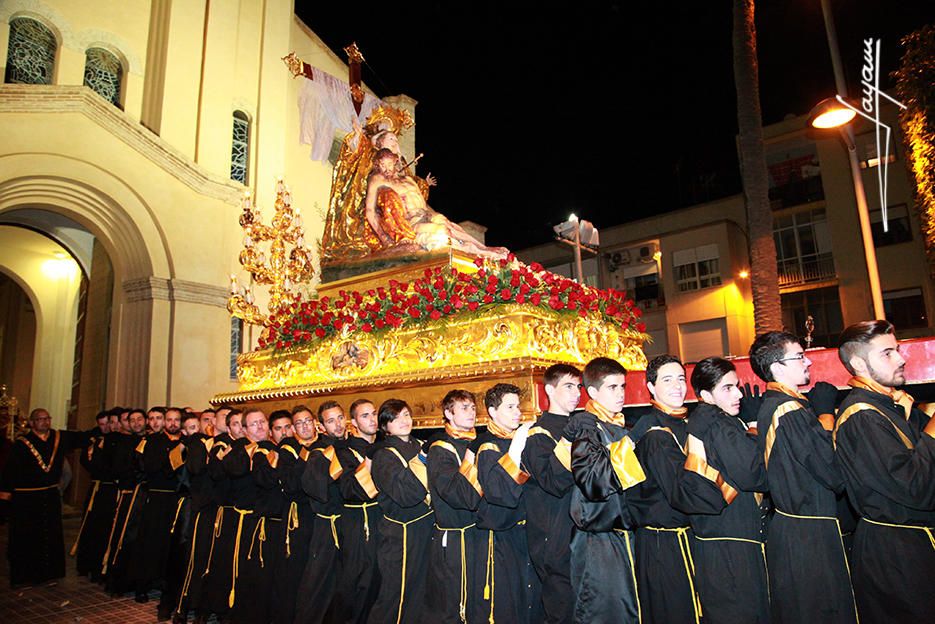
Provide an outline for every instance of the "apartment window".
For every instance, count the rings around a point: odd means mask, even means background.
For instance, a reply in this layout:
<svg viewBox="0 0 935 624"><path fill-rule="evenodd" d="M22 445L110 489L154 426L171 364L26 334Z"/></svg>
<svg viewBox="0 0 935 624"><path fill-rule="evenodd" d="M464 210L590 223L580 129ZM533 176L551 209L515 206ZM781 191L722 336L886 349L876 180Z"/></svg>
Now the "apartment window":
<svg viewBox="0 0 935 624"><path fill-rule="evenodd" d="M241 111L235 111L233 115L232 149L230 175L231 179L247 185L247 172L249 148L249 120L246 114Z"/></svg>
<svg viewBox="0 0 935 624"><path fill-rule="evenodd" d="M101 48L91 48L86 51L86 63L84 77L84 85L89 87L108 101L118 107L120 106L121 88L123 69L119 59L113 54Z"/></svg>
<svg viewBox="0 0 935 624"><path fill-rule="evenodd" d="M658 273L658 264L653 260L652 262L622 267L623 287L629 296L644 310L664 306L665 300Z"/></svg>
<svg viewBox="0 0 935 624"><path fill-rule="evenodd" d="M863 169L871 169L880 165L883 159L882 155L877 153L876 133L866 133L856 137L856 142L858 146L860 161L860 167ZM894 163L896 159L896 147L891 137L888 148L883 142L885 139L885 133L881 132L880 143L880 151L886 154L886 163Z"/></svg>
<svg viewBox="0 0 935 624"><path fill-rule="evenodd" d="M710 244L690 249L673 252L673 265L676 284L679 292L686 292L710 287L722 284L719 266L719 252L716 244Z"/></svg>
<svg viewBox="0 0 935 624"><path fill-rule="evenodd" d="M870 217L873 240L876 247L881 247L911 241L912 237L910 222L906 203L888 207L887 214L887 221L888 231L883 231L882 210L870 210Z"/></svg>
<svg viewBox="0 0 935 624"><path fill-rule="evenodd" d="M923 295L920 287L884 292L883 297L884 310L886 319L895 325L897 330L902 329L926 327L928 325Z"/></svg>
<svg viewBox="0 0 935 624"><path fill-rule="evenodd" d="M17 18L10 21L10 30L5 83L42 84L48 85L52 83L57 41L52 31L37 20L26 18Z"/></svg>
<svg viewBox="0 0 935 624"><path fill-rule="evenodd" d="M777 255L777 267L780 287L802 284L834 278L836 274L831 248L831 239L824 208L774 217L774 238Z"/></svg>
<svg viewBox="0 0 935 624"><path fill-rule="evenodd" d="M781 294L781 305L784 330L798 336L804 337L806 333L805 324L809 314L814 318L815 327L812 346L829 347L836 346L838 337L843 328L843 320L838 289L836 286Z"/></svg>
<svg viewBox="0 0 935 624"><path fill-rule="evenodd" d="M243 335L244 323L242 319L235 317L231 317L230 336L230 356L229 360L230 374L230 380L237 380L237 358L243 351Z"/></svg>

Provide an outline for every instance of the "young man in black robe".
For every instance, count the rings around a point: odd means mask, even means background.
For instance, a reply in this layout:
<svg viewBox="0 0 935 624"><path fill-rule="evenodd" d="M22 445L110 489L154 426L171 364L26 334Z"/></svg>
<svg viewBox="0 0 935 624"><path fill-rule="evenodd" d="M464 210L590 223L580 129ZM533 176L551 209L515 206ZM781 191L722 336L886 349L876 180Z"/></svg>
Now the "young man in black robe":
<svg viewBox="0 0 935 624"><path fill-rule="evenodd" d="M341 538L339 522L343 509L343 500L338 479L344 473L335 450L344 444L346 432L346 423L343 409L337 402L329 400L321 404L317 411L319 423L325 431L310 448L302 451L305 461L305 467L301 479L302 487L314 514L308 553L308 560L299 584L299 594L302 598L296 603L295 624L313 624L337 622L341 620L343 608L337 596L337 583L341 576Z"/></svg>
<svg viewBox="0 0 935 624"><path fill-rule="evenodd" d="M843 476L835 459L832 438L836 387L819 381L806 397L798 389L809 384L811 363L797 337L786 332L770 331L757 337L749 351L752 370L767 384L757 422L759 445L764 457L770 494L775 511L769 525L766 548L772 624L814 621L847 624L856 623L856 610L849 572L838 520L836 495L844 490Z"/></svg>
<svg viewBox="0 0 935 624"><path fill-rule="evenodd" d="M357 399L350 405L349 410L352 424L346 442L335 450L343 471L339 481L344 502L340 523L343 577L339 584L338 590L342 597L343 621L352 624L364 624L378 595L380 580L377 565L377 553L379 546L379 535L378 528L382 514L376 500L377 492L370 471L371 461L367 458L377 437L378 421L376 406L368 399Z"/></svg>
<svg viewBox="0 0 935 624"><path fill-rule="evenodd" d="M427 471L421 451L422 442L411 435L413 422L408 404L400 399L390 399L382 403L378 411L378 423L386 437L371 448L372 458L371 473L382 515L379 526L379 547L377 558L380 577L380 586L377 600L370 613L369 624L419 624L422 620L428 564L428 553L432 532L432 510L430 506Z"/></svg>
<svg viewBox="0 0 935 624"><path fill-rule="evenodd" d="M576 409L580 400L581 371L569 364L556 364L546 369L543 379L545 391L549 401L548 411L544 412L529 431L527 441L522 453L522 467L530 476L525 486L525 503L527 511L527 533L529 554L542 585L541 595L544 620L547 624L569 624L573 622L574 599L570 578L570 545L575 525L569 512L574 481L570 468L570 455L567 445L559 444L569 415Z"/></svg>
<svg viewBox="0 0 935 624"><path fill-rule="evenodd" d="M435 515L435 530L431 543L426 595L426 609L439 623L452 624L467 622L470 605L480 600L483 588L476 587L473 571L477 561L486 556L485 542L476 526L476 511L482 496L482 490L477 478L477 469L474 463L474 454L468 447L475 438L476 405L474 395L466 390L452 390L446 394L442 402L446 431L430 442L427 454L427 469L430 492Z"/></svg>
<svg viewBox="0 0 935 624"><path fill-rule="evenodd" d="M571 545L571 579L575 599L574 620L578 622L638 622L640 617L634 567L633 530L635 526L627 505L627 490L646 479L634 452L634 445L628 436L622 411L625 400L625 368L614 359L600 357L590 361L582 373L589 399L584 411L573 414L564 428L562 444L567 449L570 441L571 467L576 486L573 490L570 512L576 526Z"/></svg>
<svg viewBox="0 0 935 624"><path fill-rule="evenodd" d="M282 600L274 605L273 621L278 624L292 624L298 595L298 588L308 560L308 552L315 515L302 488L301 480L305 470L307 453L319 437L316 415L305 405L297 405L291 410L293 436L284 438L280 444L279 462L277 470L286 497L285 524L285 541L286 555L283 575L276 575L282 587Z"/></svg>
<svg viewBox="0 0 935 624"><path fill-rule="evenodd" d="M529 557L527 542L524 485L530 476L520 468L522 454L531 424L521 427L520 389L513 384L498 383L485 393L484 402L488 415L487 430L477 436L470 448L475 451L478 479L485 494L477 510L477 526L487 538L487 556L475 565L476 584L483 592L472 601L475 622L508 622L536 624L542 621L540 583Z"/></svg>
<svg viewBox="0 0 935 624"><path fill-rule="evenodd" d="M763 456L758 450L755 438L748 434L746 424L739 418L742 395L734 365L725 359L710 356L697 363L691 375L691 384L700 402L689 417L686 468L706 478L719 487L727 505L720 514L691 514L690 519L694 535L693 546L696 586L705 622L750 622L765 623L769 621L769 606L767 576L760 507L762 495L768 488Z"/></svg>
<svg viewBox="0 0 935 624"><path fill-rule="evenodd" d="M289 500L283 488L281 465L288 453L283 451L282 443L293 435L292 415L288 410L275 410L269 416L269 434L270 440L275 448L267 452L260 452L266 456L267 462L254 462L254 475L256 483L261 490L257 507L258 513L264 514L266 539L264 551L266 573L272 581L269 585L269 597L268 620L274 624L286 621L286 613L291 619L292 607L286 607L291 598L286 592L286 585L284 578L289 551L286 547L287 523L287 516L289 509Z"/></svg>
<svg viewBox="0 0 935 624"><path fill-rule="evenodd" d="M128 433L115 438L109 459L118 492L117 502L109 536L108 547L105 552L102 571L107 575L106 588L113 595L120 595L133 589L133 584L129 576L129 563L131 546L136 538L139 522L139 511L142 504L142 470L137 449L143 440L146 428L146 413L138 408L128 412L127 423Z"/></svg>
<svg viewBox="0 0 935 624"><path fill-rule="evenodd" d="M61 513L61 496L58 488L67 451L88 446L89 439L88 433L51 429L51 417L46 409L36 408L29 415L30 432L16 439L0 480L0 497L10 502L8 553L11 586L40 583L63 577L65 573L65 555Z"/></svg>
<svg viewBox="0 0 935 624"><path fill-rule="evenodd" d="M640 418L630 435L636 439L636 455L647 478L628 493L628 503L637 525L635 545L637 585L643 621L677 624L697 623L701 617L691 554L692 534L687 513L719 513L726 504L718 487L706 479L684 469L687 435L687 409L683 406L687 388L685 371L680 361L672 355L661 355L651 361L646 368L646 383L652 398L652 410Z"/></svg>
<svg viewBox="0 0 935 624"><path fill-rule="evenodd" d="M905 383L905 358L900 353L892 324L884 320L860 322L845 329L840 338L839 355L841 362L854 377L848 382L852 389L839 407L835 434L836 454L844 474L848 496L861 518L856 528L850 561L858 614L862 623L931 621L935 612L935 592L931 592L931 580L935 575L935 422L914 406L912 397L898 388Z"/></svg>
<svg viewBox="0 0 935 624"><path fill-rule="evenodd" d="M81 454L81 463L89 472L92 480L84 516L78 534L70 552L71 556L76 556L76 567L79 575L86 575L93 582L101 582L101 561L107 546L107 540L115 508L117 494L110 468L105 462L104 444L106 438L111 430L111 416L116 414L116 419L119 423L119 412L113 415L111 411L105 411L98 415L99 431L91 441L86 451Z"/></svg>
<svg viewBox="0 0 935 624"><path fill-rule="evenodd" d="M157 586L164 589L173 527L177 519L182 499L180 492L180 475L183 464L180 428L181 424L181 412L177 409L152 408L150 421L153 432L146 436L137 449L143 472L144 488L138 537L133 544L129 570L130 579L134 583L137 602L144 602L150 589ZM160 601L158 617L161 621L169 618L172 611L171 601Z"/></svg>

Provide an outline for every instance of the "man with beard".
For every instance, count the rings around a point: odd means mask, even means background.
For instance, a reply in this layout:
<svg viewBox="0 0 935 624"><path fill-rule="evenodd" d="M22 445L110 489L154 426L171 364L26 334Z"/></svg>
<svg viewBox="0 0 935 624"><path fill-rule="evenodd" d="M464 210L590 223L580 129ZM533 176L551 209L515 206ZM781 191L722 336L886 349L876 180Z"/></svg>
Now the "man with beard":
<svg viewBox="0 0 935 624"><path fill-rule="evenodd" d="M205 617L213 611L221 622L230 622L231 596L234 590L235 562L235 550L239 547L238 528L243 531L244 514L234 506L235 493L229 476L224 468L223 460L236 444L245 445L246 441L238 443L244 437L243 412L237 408L227 412L223 425L227 430L216 435L209 455L208 472L217 502L216 512L207 562L199 602L192 602L199 617ZM219 419L215 426L222 426Z"/></svg>
<svg viewBox="0 0 935 624"><path fill-rule="evenodd" d="M357 399L350 406L349 411L352 423L351 432L345 443L337 448L336 452L343 471L339 481L344 503L340 521L342 570L344 574L339 586L344 621L350 624L362 624L366 622L371 608L379 592L379 576L377 568L377 552L379 541L378 525L382 514L376 500L377 492L370 473L371 461L368 457L377 438L378 422L376 407L368 399Z"/></svg>
<svg viewBox="0 0 935 624"><path fill-rule="evenodd" d="M213 421L210 428L182 439L186 449L185 469L189 479L190 511L193 518L191 543L188 548L187 563L178 598L174 620L186 621L190 606L195 607L195 622L203 624L209 614L204 612L206 605L204 599L205 576L210 568L209 560L214 542L214 532L220 506L223 502L223 492L216 487L208 471L210 453L218 439L224 444L230 444L230 437L227 432L226 419L232 408L224 406L217 409L216 417L221 429L216 438L208 433L216 428Z"/></svg>
<svg viewBox="0 0 935 624"><path fill-rule="evenodd" d="M200 432L201 430L199 415L197 413L189 412L184 412L182 416L181 425L181 433L184 438Z"/></svg>
<svg viewBox="0 0 935 624"><path fill-rule="evenodd" d="M452 390L443 398L442 405L445 421L445 432L428 445L427 469L431 498L435 514L435 530L430 548L429 571L427 582L426 611L440 622L451 624L468 621L468 605L479 602L482 588L476 587L473 571L477 561L481 561L486 555L485 544L476 525L476 511L483 494L477 475L473 452L468 447L475 438L476 405L474 395L466 390Z"/></svg>
<svg viewBox="0 0 935 624"><path fill-rule="evenodd" d="M757 337L749 351L751 368L768 385L758 415L759 446L764 455L770 494L775 510L768 529L766 556L770 591L771 619L772 623L814 621L848 623L856 622L856 608L838 520L836 494L844 491L843 477L834 456L832 434L837 388L819 381L806 397L797 388L809 385L811 363L797 337L786 332L770 331Z"/></svg>
<svg viewBox="0 0 935 624"><path fill-rule="evenodd" d="M929 586L935 570L935 421L913 406L913 398L897 388L905 383L905 359L895 338L893 325L885 320L860 322L845 329L840 338L839 359L853 376L848 383L852 389L839 407L835 434L836 454L844 474L848 497L861 517L855 532L851 560L858 615L863 622L915 622L930 621L935 610L935 595Z"/></svg>
<svg viewBox="0 0 935 624"><path fill-rule="evenodd" d="M580 398L581 371L569 364L556 364L546 369L543 378L544 388L549 401L548 410L541 415L529 432L527 442L522 453L522 467L531 476L526 484L524 497L527 511L527 533L529 554L542 585L542 606L547 624L572 624L574 602L570 579L570 547L574 526L570 513L571 494L574 484L567 447L558 444L569 416L577 408Z"/></svg>
<svg viewBox="0 0 935 624"><path fill-rule="evenodd" d="M769 622L769 608L765 549L761 536L762 527L760 509L762 495L768 488L762 453L758 452L756 440L748 434L746 424L739 418L742 395L734 365L725 359L710 356L697 363L691 375L691 385L701 402L691 415L688 427L686 468L708 479L719 486L727 505L720 514L692 514L690 519L695 538L693 551L696 574L696 586L705 620L713 622Z"/></svg>
<svg viewBox="0 0 935 624"><path fill-rule="evenodd" d="M299 593L304 599L296 604L295 624L312 624L335 621L341 617L342 607L336 599L337 582L341 577L340 537L338 522L342 512L343 501L338 480L343 471L335 449L344 444L346 425L343 410L337 402L330 400L321 404L318 409L318 419L324 432L310 448L302 451L305 456L305 468L301 478L302 487L315 514L308 554L308 560L299 585Z"/></svg>
<svg viewBox="0 0 935 624"><path fill-rule="evenodd" d="M99 582L101 578L101 561L104 552L116 501L116 490L109 467L104 461L104 442L111 429L111 423L119 427L119 411L110 410L97 414L98 430L80 459L81 463L89 472L92 480L84 515L78 534L69 554L76 557L76 567L79 575L86 576L93 582Z"/></svg>
<svg viewBox="0 0 935 624"><path fill-rule="evenodd" d="M636 441L636 455L647 478L628 494L628 504L637 524L635 545L637 586L642 616L647 622L663 622L675 624L698 623L701 614L695 589L695 578L691 556L691 532L687 513L718 513L724 508L725 502L718 487L706 479L684 469L688 419L684 401L687 390L685 371L677 357L662 354L651 361L646 368L646 385L652 397L652 410L641 418L630 433Z"/></svg>
<svg viewBox="0 0 935 624"><path fill-rule="evenodd" d="M234 440L229 450L219 453L224 471L230 480L231 503L237 515L231 576L231 587L228 603L232 622L247 624L266 622L268 618L270 576L266 567L268 562L271 569L275 564L275 557L268 561L271 553L267 543L267 520L278 512L283 500L275 485L277 480L273 475L273 487L269 487L268 470L277 464L278 454L272 442L268 440L269 430L266 415L257 408L246 408L243 413L244 437Z"/></svg>
<svg viewBox="0 0 935 624"><path fill-rule="evenodd" d="M571 541L571 578L575 599L574 618L576 622L638 622L640 617L633 558L632 531L635 527L627 505L629 489L646 479L634 452L634 444L627 434L624 416L621 412L625 399L626 369L614 359L599 357L590 361L582 373L589 400L584 411L573 414L564 428L562 445L570 441L571 468L575 482L570 509L577 528Z"/></svg>
<svg viewBox="0 0 935 624"><path fill-rule="evenodd" d="M292 410L292 425L293 436L284 438L279 445L279 459L277 470L286 497L285 524L285 539L286 557L284 562L285 572L277 577L277 586L281 586L282 601L274 602L272 616L276 624L292 624L298 595L298 587L308 561L308 552L315 516L301 485L308 452L319 436L315 415L305 405L297 405Z"/></svg>
<svg viewBox="0 0 935 624"><path fill-rule="evenodd" d="M146 428L146 413L140 409L129 410L126 421L129 433L116 438L110 458L110 463L118 493L115 512L109 536L108 547L105 552L102 571L107 575L106 587L112 595L118 596L131 589L132 584L128 576L128 560L129 546L135 539L138 527L138 511L142 502L140 494L142 474L136 450L143 439Z"/></svg>
<svg viewBox="0 0 935 624"><path fill-rule="evenodd" d="M487 537L487 556L475 565L476 584L483 592L472 604L474 615L472 621L494 621L522 623L537 623L542 621L539 580L530 561L527 544L524 487L529 475L520 468L522 451L531 425L521 427L520 389L513 384L498 383L485 392L484 402L488 415L487 430L477 436L471 447L476 453L479 481L485 494L477 510L477 526Z"/></svg>
<svg viewBox="0 0 935 624"><path fill-rule="evenodd" d="M11 502L9 525L8 553L11 586L41 583L65 576L65 558L61 511L61 498L58 488L67 451L88 446L89 439L88 433L51 429L51 415L46 409L38 408L29 413L30 432L16 439L0 480L0 498Z"/></svg>

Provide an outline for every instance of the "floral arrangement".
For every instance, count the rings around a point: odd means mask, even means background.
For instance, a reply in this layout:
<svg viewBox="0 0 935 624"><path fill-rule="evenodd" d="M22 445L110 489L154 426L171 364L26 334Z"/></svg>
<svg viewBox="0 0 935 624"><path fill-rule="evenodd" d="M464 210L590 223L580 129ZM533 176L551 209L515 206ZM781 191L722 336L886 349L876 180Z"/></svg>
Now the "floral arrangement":
<svg viewBox="0 0 935 624"><path fill-rule="evenodd" d="M563 314L586 316L595 314L625 330L645 331L645 324L638 321L643 312L621 291L592 288L547 271L537 263L525 266L510 253L507 258L495 261L476 258L477 272L465 273L453 268L426 269L423 276L410 282L390 280L387 286L363 291L340 291L337 298L324 296L317 300L292 302L281 307L278 314L272 315L259 343L260 348L288 349L315 343L337 334L348 334L358 331L373 334L406 326L422 326L460 315L473 313L492 306L514 304L542 307Z"/></svg>

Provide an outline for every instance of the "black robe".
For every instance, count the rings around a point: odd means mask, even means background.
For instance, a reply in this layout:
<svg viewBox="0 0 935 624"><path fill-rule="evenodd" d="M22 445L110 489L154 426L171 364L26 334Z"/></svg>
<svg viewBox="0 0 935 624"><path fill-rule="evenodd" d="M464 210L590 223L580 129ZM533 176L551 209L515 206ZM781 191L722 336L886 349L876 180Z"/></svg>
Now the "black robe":
<svg viewBox="0 0 935 624"><path fill-rule="evenodd" d="M284 535L286 556L281 562L281 571L276 573L271 618L275 624L292 624L298 597L299 585L308 560L308 551L311 538L315 515L302 488L301 480L306 464L302 451L313 444L304 445L292 436L280 442L279 464L277 468L285 496Z"/></svg>
<svg viewBox="0 0 935 624"><path fill-rule="evenodd" d="M369 624L417 624L421 622L424 608L429 546L432 534L432 510L428 503L426 468L420 457L421 442L413 437L407 442L390 435L372 449L372 476L382 516L379 525L379 543L377 558L380 580L379 594L368 619Z"/></svg>
<svg viewBox="0 0 935 624"><path fill-rule="evenodd" d="M58 488L67 451L89 445L89 436L85 433L51 429L45 441L31 431L14 442L0 482L0 492L10 496L11 506L9 522L8 554L11 586L23 584L36 584L63 577L65 573L65 558L62 519L61 495Z"/></svg>
<svg viewBox="0 0 935 624"><path fill-rule="evenodd" d="M92 482L79 533L72 547L71 553L76 556L76 567L79 575L86 575L94 582L101 580L102 559L105 552L116 505L117 491L109 465L105 461L105 435L99 435L82 454L81 462L89 472Z"/></svg>
<svg viewBox="0 0 935 624"><path fill-rule="evenodd" d="M266 539L261 543L255 540L252 544L256 558L258 546L261 559L258 580L250 591L262 590L267 595L264 599L266 603L265 621L274 621L281 616L285 599L283 578L279 575L283 574L287 555L285 539L288 504L287 497L283 490L280 471L280 462L284 454L289 455L271 442L264 441L259 444L257 449L253 454L252 472L254 483L258 489L255 511L263 524L261 528Z"/></svg>
<svg viewBox="0 0 935 624"><path fill-rule="evenodd" d="M142 435L134 434L112 433L105 442L105 448L118 491L114 517L111 523L108 546L103 561L103 571L107 576L106 587L111 594L120 594L132 590L132 582L129 577L129 561L134 542L139 530L140 511L144 494L141 494L142 478L141 465L136 450L143 439Z"/></svg>
<svg viewBox="0 0 935 624"><path fill-rule="evenodd" d="M647 479L628 492L628 503L636 523L636 575L643 623L697 623L701 614L698 605L695 576L691 555L692 539L688 513L719 513L725 505L724 498L716 485L696 474L684 469L686 457L684 450L687 434L687 419L672 416L654 408L640 419L637 426L643 433L636 445L636 455Z"/></svg>
<svg viewBox="0 0 935 624"><path fill-rule="evenodd" d="M476 453L478 478L484 493L477 512L477 525L488 542L487 556L476 562L474 575L481 595L471 602L476 621L513 622L520 624L539 624L542 620L540 583L529 557L526 528L525 484L528 477L507 453L512 440L498 437L488 430L478 435L472 446Z"/></svg>
<svg viewBox="0 0 935 624"><path fill-rule="evenodd" d="M627 504L627 490L645 478L633 457L632 444L624 427L598 420L596 427L582 428L572 442L571 465L576 486L573 490L570 510L576 529L571 544L571 576L575 602L574 616L575 622L638 622L640 617L634 565L633 530L635 526ZM619 461L626 457L628 465Z"/></svg>
<svg viewBox="0 0 935 624"><path fill-rule="evenodd" d="M919 409L912 409L907 418L904 408L887 396L855 387L839 406L837 428L835 434L836 454L844 474L848 496L861 518L856 529L851 557L851 569L858 613L861 623L931 621L935 615L935 593L931 588L931 580L935 575L935 427Z"/></svg>
<svg viewBox="0 0 935 624"><path fill-rule="evenodd" d="M215 516L212 520L213 527L201 592L198 602L193 601L192 605L199 614L216 613L219 618L228 616L230 609L230 594L234 586L234 551L238 544L237 536L238 526L243 533L244 514L238 512L234 506L234 494L231 477L225 470L223 459L218 457L221 452L236 445L246 445L245 439L233 440L227 432L216 435L209 456L207 469L218 503Z"/></svg>
<svg viewBox="0 0 935 624"><path fill-rule="evenodd" d="M426 613L431 613L434 621L447 624L456 624L466 620L471 612L471 605L482 598L483 587L477 588L473 572L476 562L486 557L486 542L476 526L476 511L482 496L475 465L464 460L470 440L457 439L445 434L427 443L427 473L435 519L435 527L430 548L429 565L426 593Z"/></svg>
<svg viewBox="0 0 935 624"><path fill-rule="evenodd" d="M746 433L746 427L739 418L730 416L714 405L700 403L690 415L687 433L703 443L707 461L701 467L691 451L691 440L688 445L689 457L699 472L717 471L716 480L729 504L719 515L695 514L690 516L694 537L694 553L696 588L699 594L705 622L713 624L763 622L769 622L768 586L759 497L755 494L767 491L766 471L755 439Z"/></svg>
<svg viewBox="0 0 935 624"><path fill-rule="evenodd" d="M307 562L299 584L298 594L301 598L297 601L295 613L295 624L313 624L339 622L342 615L340 605L336 599L337 582L341 577L341 534L339 522L343 509L343 501L338 480L343 471L334 449L344 441L322 434L308 450L303 450L305 465L301 480L302 487L314 514Z"/></svg>
<svg viewBox="0 0 935 624"><path fill-rule="evenodd" d="M377 491L370 472L364 461L372 445L365 438L351 437L335 449L343 470L339 483L344 501L340 522L341 530L342 570L343 576L338 585L338 591L344 622L351 624L365 624L379 592L380 579L377 564L377 554L379 547L379 526L382 513L376 501Z"/></svg>
<svg viewBox="0 0 935 624"><path fill-rule="evenodd" d="M769 489L775 511L768 528L766 551L771 604L771 620L773 624L812 621L847 624L856 622L856 609L844 547L838 522L836 494L844 491L843 475L835 459L831 432L824 429L807 401L773 389L767 389L758 416L758 436L764 455L768 450L767 471Z"/></svg>
<svg viewBox="0 0 935 624"><path fill-rule="evenodd" d="M522 456L522 467L530 476L525 486L525 503L527 510L527 533L529 554L542 586L541 593L544 622L548 624L569 624L573 622L574 599L570 578L570 548L574 527L570 514L571 495L574 481L570 468L570 455L566 456L567 466L556 453L556 444L561 438L568 417L544 412L531 429Z"/></svg>

